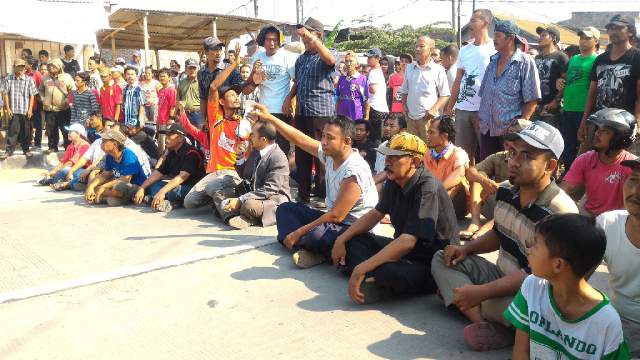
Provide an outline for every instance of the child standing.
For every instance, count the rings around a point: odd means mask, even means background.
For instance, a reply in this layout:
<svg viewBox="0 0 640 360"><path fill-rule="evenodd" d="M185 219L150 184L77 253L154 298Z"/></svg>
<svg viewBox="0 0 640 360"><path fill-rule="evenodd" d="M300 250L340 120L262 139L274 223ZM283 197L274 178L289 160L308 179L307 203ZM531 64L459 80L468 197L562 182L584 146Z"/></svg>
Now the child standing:
<svg viewBox="0 0 640 360"><path fill-rule="evenodd" d="M548 216L536 225L535 243L529 251L528 259L532 272L524 281L520 290L504 314L505 318L516 328L516 337L513 352L513 359L630 359L630 354L622 332L621 321L606 295L594 288L585 279L601 262L606 248L606 238L604 232L595 226L595 220L578 214L557 214Z"/></svg>

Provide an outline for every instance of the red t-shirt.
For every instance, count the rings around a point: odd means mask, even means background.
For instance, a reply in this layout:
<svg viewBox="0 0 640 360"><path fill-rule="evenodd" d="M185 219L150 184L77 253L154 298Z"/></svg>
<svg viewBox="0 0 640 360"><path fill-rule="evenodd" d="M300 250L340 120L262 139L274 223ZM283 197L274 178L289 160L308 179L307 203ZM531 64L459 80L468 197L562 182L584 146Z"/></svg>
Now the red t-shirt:
<svg viewBox="0 0 640 360"><path fill-rule="evenodd" d="M401 87L404 80L403 74L395 73L390 76L389 81L389 86L392 91L392 98L391 113L402 113L403 111L402 97L398 92L399 88Z"/></svg>
<svg viewBox="0 0 640 360"><path fill-rule="evenodd" d="M36 89L38 89L42 81L43 77L42 73L36 70L26 74L27 75L31 77L34 81L36 86ZM42 103L38 96L34 101L32 110L35 114L36 111L40 111L42 108Z"/></svg>
<svg viewBox="0 0 640 360"><path fill-rule="evenodd" d="M120 119L114 119L116 106L118 104L122 105L122 99L123 97L121 88L114 84L109 85L101 87L100 89L98 101L101 109L102 115L104 119L119 120L123 119L124 111L121 106L120 113Z"/></svg>
<svg viewBox="0 0 640 360"><path fill-rule="evenodd" d="M77 147L72 143L69 144L66 149L61 160L62 163L70 162L75 165L79 159L83 156L85 152L89 149L90 145L87 141L82 141ZM86 166L91 165L90 164L84 165Z"/></svg>
<svg viewBox="0 0 640 360"><path fill-rule="evenodd" d="M170 109L176 107L176 91L175 87L168 86L170 87L160 89L158 92L158 125L166 125L169 119L170 115Z"/></svg>

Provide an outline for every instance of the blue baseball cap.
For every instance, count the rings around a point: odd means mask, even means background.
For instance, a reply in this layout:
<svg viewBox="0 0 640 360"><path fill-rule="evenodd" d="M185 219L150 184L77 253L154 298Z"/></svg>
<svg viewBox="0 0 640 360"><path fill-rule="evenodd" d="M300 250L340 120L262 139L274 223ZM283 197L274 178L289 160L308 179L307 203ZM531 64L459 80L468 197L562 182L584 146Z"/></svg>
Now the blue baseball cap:
<svg viewBox="0 0 640 360"><path fill-rule="evenodd" d="M378 48L373 48L369 50L368 50L366 54L366 57L382 57L382 51Z"/></svg>
<svg viewBox="0 0 640 360"><path fill-rule="evenodd" d="M509 20L498 20L496 22L494 31L497 32L501 32L508 35L513 34L517 36L518 36L520 32L520 28L513 21Z"/></svg>

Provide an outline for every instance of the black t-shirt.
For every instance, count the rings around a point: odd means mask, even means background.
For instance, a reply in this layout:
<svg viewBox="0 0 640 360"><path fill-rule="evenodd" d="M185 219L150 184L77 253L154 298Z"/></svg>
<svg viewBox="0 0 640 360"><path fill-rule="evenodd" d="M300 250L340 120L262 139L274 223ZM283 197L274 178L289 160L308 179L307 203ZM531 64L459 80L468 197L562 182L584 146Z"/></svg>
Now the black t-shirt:
<svg viewBox="0 0 640 360"><path fill-rule="evenodd" d="M633 114L635 106L637 81L640 79L640 50L631 47L622 57L613 62L610 57L610 52L606 52L600 55L595 59L591 74L590 79L597 82L597 91L594 112L604 108L618 108L626 110Z"/></svg>
<svg viewBox="0 0 640 360"><path fill-rule="evenodd" d="M196 184L199 180L203 178L205 174L204 161L204 157L201 152L185 142L177 151L168 151L164 161L157 170L164 175L172 178L178 175L182 171L186 172L190 174L189 178L182 185L191 186Z"/></svg>
<svg viewBox="0 0 640 360"><path fill-rule="evenodd" d="M560 77L562 73L566 71L569 59L563 51L558 50L548 55L540 54L536 56L535 61L538 70L540 81L540 87L542 97L538 104L546 104L552 101L557 95L558 91L556 87L556 80Z"/></svg>
<svg viewBox="0 0 640 360"><path fill-rule="evenodd" d="M158 147L155 142L147 133L142 130L140 130L135 136L131 137L131 141L132 140L141 147L146 154L152 159L159 159L159 151Z"/></svg>
<svg viewBox="0 0 640 360"><path fill-rule="evenodd" d="M63 58L62 59L64 68L63 71L68 74L73 78L79 71L80 73L80 66L77 60L75 59L70 60L72 61L68 61Z"/></svg>
<svg viewBox="0 0 640 360"><path fill-rule="evenodd" d="M353 147L357 149L361 155L369 165L372 171L374 170L374 166L375 164L377 151L376 150L379 144L379 143L368 138L362 145L359 145L354 143Z"/></svg>
<svg viewBox="0 0 640 360"><path fill-rule="evenodd" d="M443 248L451 241L456 243L458 238L457 221L452 202L442 184L428 171L422 165L403 188L391 180L385 182L381 197L375 209L390 216L391 223L394 228L394 239L403 234L409 234L418 237L418 243L412 253L417 249L424 249L425 252L432 253Z"/></svg>

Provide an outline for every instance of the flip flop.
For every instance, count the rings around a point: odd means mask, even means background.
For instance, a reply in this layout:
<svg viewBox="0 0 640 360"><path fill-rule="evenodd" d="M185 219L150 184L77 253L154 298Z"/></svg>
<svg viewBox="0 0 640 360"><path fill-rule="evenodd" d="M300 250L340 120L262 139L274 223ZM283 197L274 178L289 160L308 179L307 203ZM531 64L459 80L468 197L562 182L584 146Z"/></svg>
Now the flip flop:
<svg viewBox="0 0 640 360"><path fill-rule="evenodd" d="M468 241L472 239L475 234L480 230L480 227L474 231L470 231L464 230L459 232L459 236L460 240Z"/></svg>

